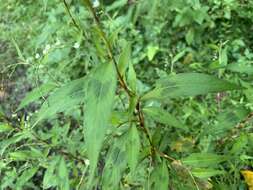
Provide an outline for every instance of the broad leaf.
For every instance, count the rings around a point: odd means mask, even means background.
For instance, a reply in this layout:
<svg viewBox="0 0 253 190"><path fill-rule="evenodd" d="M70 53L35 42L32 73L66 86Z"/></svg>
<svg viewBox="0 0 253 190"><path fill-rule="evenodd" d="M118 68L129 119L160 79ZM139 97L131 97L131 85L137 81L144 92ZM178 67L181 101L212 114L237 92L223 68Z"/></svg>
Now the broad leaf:
<svg viewBox="0 0 253 190"><path fill-rule="evenodd" d="M179 74L166 77L159 80L157 82L155 89L149 92L142 97L143 100L150 99L161 99L161 100L169 98L186 97L204 94L211 93L220 92L229 90L240 89L240 87L235 84L229 82L215 77L210 75L199 73L181 73L183 74Z"/></svg>
<svg viewBox="0 0 253 190"><path fill-rule="evenodd" d="M88 156L90 160L91 166L91 170L90 181L93 177L94 173L98 159L99 154L105 135L106 131L108 127L108 123L111 116L112 107L115 94L116 84L116 73L113 64L102 64L92 72L87 85L87 92L85 100L84 115L84 127L86 144Z"/></svg>

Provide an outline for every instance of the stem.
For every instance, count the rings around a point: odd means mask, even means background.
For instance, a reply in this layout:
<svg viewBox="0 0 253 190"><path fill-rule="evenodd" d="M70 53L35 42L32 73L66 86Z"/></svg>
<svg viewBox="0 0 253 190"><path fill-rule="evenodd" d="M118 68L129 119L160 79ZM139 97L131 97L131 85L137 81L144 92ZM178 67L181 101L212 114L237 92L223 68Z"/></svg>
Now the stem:
<svg viewBox="0 0 253 190"><path fill-rule="evenodd" d="M102 29L99 17L96 14L96 13L89 0L84 0L84 2L88 7L91 12L93 17L95 21L102 39L104 42L106 46L108 55L109 57L112 61L115 67L119 81L121 87L125 90L129 97L132 97L134 94L128 87L121 74L120 73L117 62L114 55L113 54L112 48L110 43Z"/></svg>

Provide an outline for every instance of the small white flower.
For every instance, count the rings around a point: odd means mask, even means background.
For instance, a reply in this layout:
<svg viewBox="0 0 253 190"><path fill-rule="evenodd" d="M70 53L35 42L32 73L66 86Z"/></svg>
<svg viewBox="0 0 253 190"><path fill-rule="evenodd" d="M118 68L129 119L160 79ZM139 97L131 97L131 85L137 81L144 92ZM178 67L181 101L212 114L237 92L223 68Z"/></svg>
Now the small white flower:
<svg viewBox="0 0 253 190"><path fill-rule="evenodd" d="M38 53L36 53L35 58L38 59L40 58L40 54Z"/></svg>
<svg viewBox="0 0 253 190"><path fill-rule="evenodd" d="M86 165L88 165L86 166L90 165L90 161L87 159L84 160L85 164Z"/></svg>
<svg viewBox="0 0 253 190"><path fill-rule="evenodd" d="M93 0L93 6L92 4L93 8L96 8L100 6L100 4L99 0Z"/></svg>
<svg viewBox="0 0 253 190"><path fill-rule="evenodd" d="M73 47L76 49L78 49L80 46L80 44L76 42Z"/></svg>
<svg viewBox="0 0 253 190"><path fill-rule="evenodd" d="M61 44L61 41L57 38L55 45L58 46Z"/></svg>
<svg viewBox="0 0 253 190"><path fill-rule="evenodd" d="M13 119L14 118L17 117L17 114L12 114Z"/></svg>
<svg viewBox="0 0 253 190"><path fill-rule="evenodd" d="M47 44L44 49L43 52L44 55L47 54L50 49L51 46L48 44Z"/></svg>

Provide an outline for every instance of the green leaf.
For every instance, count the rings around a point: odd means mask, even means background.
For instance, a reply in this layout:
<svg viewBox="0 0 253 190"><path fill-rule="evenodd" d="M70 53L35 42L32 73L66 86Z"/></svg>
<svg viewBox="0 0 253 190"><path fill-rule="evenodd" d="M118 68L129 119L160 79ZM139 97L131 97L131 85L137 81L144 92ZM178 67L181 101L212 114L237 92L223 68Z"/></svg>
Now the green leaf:
<svg viewBox="0 0 253 190"><path fill-rule="evenodd" d="M223 48L224 49L220 48L219 63L220 66L225 67L226 66L228 61L227 52L227 47Z"/></svg>
<svg viewBox="0 0 253 190"><path fill-rule="evenodd" d="M196 168L191 171L194 176L202 179L207 179L213 176L219 175L223 175L227 172L220 170L218 170L210 168Z"/></svg>
<svg viewBox="0 0 253 190"><path fill-rule="evenodd" d="M17 111L23 108L32 102L36 101L37 100L41 97L45 96L47 94L52 90L57 87L55 86L57 85L50 83L46 83L48 84L44 84L39 87L36 88L27 94L26 96L21 102L17 110Z"/></svg>
<svg viewBox="0 0 253 190"><path fill-rule="evenodd" d="M10 145L20 142L22 140L29 138L31 138L31 135L29 133L25 132L20 132L16 134L13 137L6 139L0 141L0 155L2 156L5 151Z"/></svg>
<svg viewBox="0 0 253 190"><path fill-rule="evenodd" d="M244 148L246 148L248 143L248 139L247 135L243 134L241 134L235 141L233 145L231 150L229 151L233 154L241 154L241 152L242 152Z"/></svg>
<svg viewBox="0 0 253 190"><path fill-rule="evenodd" d="M150 189L159 190L168 190L169 182L169 175L167 167L166 161L164 161L158 165L153 171L151 175L151 185L152 185Z"/></svg>
<svg viewBox="0 0 253 190"><path fill-rule="evenodd" d="M88 157L89 157L91 165L90 169L91 169L90 181L92 180L96 167L100 150L102 146L104 140L105 134L109 124L108 123L111 116L113 102L115 94L116 86L116 73L113 64L101 64L92 72L87 85L87 93L85 97L84 118L84 127L86 144Z"/></svg>
<svg viewBox="0 0 253 190"><path fill-rule="evenodd" d="M60 187L61 190L69 190L70 188L69 179L69 175L67 166L65 161L63 157L60 160L59 166L58 169L58 173L59 179L58 183Z"/></svg>
<svg viewBox="0 0 253 190"><path fill-rule="evenodd" d="M225 161L228 159L226 156L214 154L212 153L192 153L191 155L187 157L182 159L182 163L193 167L204 167L213 166Z"/></svg>
<svg viewBox="0 0 253 190"><path fill-rule="evenodd" d="M131 88L133 92L136 92L137 88L137 80L136 73L133 66L132 62L131 61L129 65L128 76L128 83L130 88Z"/></svg>
<svg viewBox="0 0 253 190"><path fill-rule="evenodd" d="M156 121L165 125L168 125L173 127L182 129L187 130L188 130L187 126L186 126L182 123L174 116L168 112L162 109L163 108L155 107L145 107L143 110L143 112L149 116Z"/></svg>
<svg viewBox="0 0 253 190"><path fill-rule="evenodd" d="M130 43L126 43L126 44L123 49L121 54L120 55L118 65L119 71L122 77L123 76L125 75L126 68L128 67L131 60L131 45Z"/></svg>
<svg viewBox="0 0 253 190"><path fill-rule="evenodd" d="M244 73L251 75L253 74L253 67L252 65L248 65L244 64L232 63L234 64L228 64L226 68L227 69L233 72Z"/></svg>
<svg viewBox="0 0 253 190"><path fill-rule="evenodd" d="M122 177L123 173L127 166L127 162L126 157L127 157L126 148L127 140L124 135L120 137L115 139L114 138L112 144L107 154L105 161L105 166L103 172L102 179L103 189L108 190L115 190L119 189L119 184L120 180Z"/></svg>
<svg viewBox="0 0 253 190"><path fill-rule="evenodd" d="M17 43L13 37L11 40L15 47L17 52L20 59L20 61L21 59L24 63L26 60L21 51Z"/></svg>
<svg viewBox="0 0 253 190"><path fill-rule="evenodd" d="M127 135L127 143L126 147L127 159L131 172L133 172L135 169L137 165L139 157L140 147L141 149L140 138L138 132L135 125L132 125L129 130L129 131Z"/></svg>
<svg viewBox="0 0 253 190"><path fill-rule="evenodd" d="M188 45L191 45L194 40L194 32L193 28L190 28L186 34L185 38Z"/></svg>
<svg viewBox="0 0 253 190"><path fill-rule="evenodd" d="M175 63L180 59L186 54L186 50L184 50L180 52L174 56L171 62L172 62L173 65Z"/></svg>
<svg viewBox="0 0 253 190"><path fill-rule="evenodd" d="M6 123L1 123L0 121L0 133L7 132L13 130L12 126L10 126L10 125Z"/></svg>
<svg viewBox="0 0 253 190"><path fill-rule="evenodd" d="M34 124L32 125L35 125L42 120L49 118L53 116L57 113L66 111L70 111L74 108L75 108L84 101L84 93L86 78L85 77L69 82L53 92L44 103L36 115L36 120Z"/></svg>
<svg viewBox="0 0 253 190"><path fill-rule="evenodd" d="M59 162L60 157L53 157L53 160L50 161L49 166L48 166L43 178L43 189L47 189L51 187L53 187L57 185L57 178L55 174L55 171L57 167L57 163Z"/></svg>
<svg viewBox="0 0 253 190"><path fill-rule="evenodd" d="M143 100L150 99L159 99L161 100L169 98L186 97L200 95L210 93L220 92L229 90L240 89L240 87L235 84L229 82L215 77L210 75L198 73L181 73L183 74L179 74L166 77L159 80L157 82L155 89L145 94L142 98Z"/></svg>
<svg viewBox="0 0 253 190"><path fill-rule="evenodd" d="M9 153L10 158L14 160L21 161L31 160L35 160L43 158L43 154L39 151L35 149L30 149L32 150L22 150Z"/></svg>
<svg viewBox="0 0 253 190"><path fill-rule="evenodd" d="M22 188L25 184L26 183L35 175L39 168L35 166L36 167L32 167L24 171L21 176L17 178L16 186L17 188L21 188L22 190Z"/></svg>
<svg viewBox="0 0 253 190"><path fill-rule="evenodd" d="M230 130L233 128L249 114L249 110L245 109L245 107L236 107L234 106L232 110L231 108L219 113L219 114L217 117L217 123L213 125L209 126L207 126L203 132L205 134L211 135L217 138L220 137L224 136L226 134L225 132Z"/></svg>
<svg viewBox="0 0 253 190"><path fill-rule="evenodd" d="M152 61L154 57L159 50L159 46L155 45L149 45L147 49L147 56L149 61Z"/></svg>

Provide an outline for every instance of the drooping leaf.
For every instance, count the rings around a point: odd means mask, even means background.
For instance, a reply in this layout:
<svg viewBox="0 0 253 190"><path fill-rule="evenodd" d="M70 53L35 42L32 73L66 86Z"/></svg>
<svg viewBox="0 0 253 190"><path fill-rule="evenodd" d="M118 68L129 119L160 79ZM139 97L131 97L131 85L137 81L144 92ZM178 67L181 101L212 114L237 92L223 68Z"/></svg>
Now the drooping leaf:
<svg viewBox="0 0 253 190"><path fill-rule="evenodd" d="M39 99L39 98L44 96L52 90L57 87L55 84L51 83L47 83L42 85L41 86L36 88L27 94L26 96L21 102L17 110L19 110L23 108L32 102L33 102Z"/></svg>
<svg viewBox="0 0 253 190"><path fill-rule="evenodd" d="M103 142L106 131L108 127L108 124L111 114L113 103L116 86L116 76L115 70L113 64L102 64L92 72L87 85L87 93L85 97L84 118L84 130L88 157L89 157L91 165L91 171L90 180L92 180L96 167L100 150Z"/></svg>
<svg viewBox="0 0 253 190"><path fill-rule="evenodd" d="M175 75L166 77L159 80L157 82L155 89L145 94L142 98L143 100L150 99L161 99L161 100L169 98L186 97L198 95L201 95L209 93L220 92L230 90L240 89L241 88L237 85L210 75L199 73L182 73Z"/></svg>
<svg viewBox="0 0 253 190"><path fill-rule="evenodd" d="M146 114L156 121L165 125L167 125L172 126L176 128L180 128L186 130L188 130L187 126L186 126L182 123L174 116L168 112L162 109L163 108L155 107L145 107L143 110L145 114Z"/></svg>
<svg viewBox="0 0 253 190"><path fill-rule="evenodd" d="M182 159L182 163L193 167L204 167L213 166L225 161L229 158L228 157L223 155L219 155L212 153L192 153L191 155L187 157Z"/></svg>
<svg viewBox="0 0 253 190"><path fill-rule="evenodd" d="M132 126L131 126L127 135L127 143L126 147L127 159L130 169L132 172L134 171L137 165L139 157L140 147L141 147L139 133L138 135L138 131L134 125Z"/></svg>

